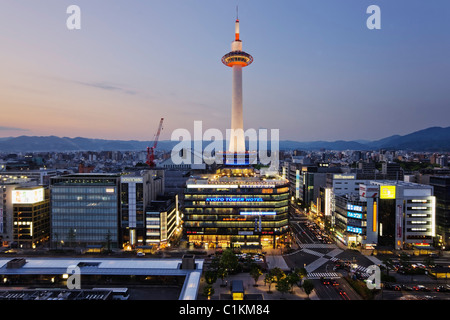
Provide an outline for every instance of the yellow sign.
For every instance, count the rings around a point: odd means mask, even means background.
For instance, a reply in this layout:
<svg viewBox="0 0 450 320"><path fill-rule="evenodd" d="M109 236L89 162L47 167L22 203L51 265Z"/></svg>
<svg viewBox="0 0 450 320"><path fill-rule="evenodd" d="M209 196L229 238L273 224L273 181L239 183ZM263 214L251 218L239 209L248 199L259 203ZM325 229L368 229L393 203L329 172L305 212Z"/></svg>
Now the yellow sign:
<svg viewBox="0 0 450 320"><path fill-rule="evenodd" d="M395 199L396 195L396 190L395 186L380 186L380 199Z"/></svg>

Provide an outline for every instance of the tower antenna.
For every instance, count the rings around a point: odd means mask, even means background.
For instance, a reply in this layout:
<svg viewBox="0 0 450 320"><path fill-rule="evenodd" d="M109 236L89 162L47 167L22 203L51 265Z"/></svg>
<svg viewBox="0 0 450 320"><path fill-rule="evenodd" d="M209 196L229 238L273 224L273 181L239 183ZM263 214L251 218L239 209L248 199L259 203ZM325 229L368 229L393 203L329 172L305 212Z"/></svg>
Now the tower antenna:
<svg viewBox="0 0 450 320"><path fill-rule="evenodd" d="M238 17L238 4L236 7L236 19L239 20Z"/></svg>

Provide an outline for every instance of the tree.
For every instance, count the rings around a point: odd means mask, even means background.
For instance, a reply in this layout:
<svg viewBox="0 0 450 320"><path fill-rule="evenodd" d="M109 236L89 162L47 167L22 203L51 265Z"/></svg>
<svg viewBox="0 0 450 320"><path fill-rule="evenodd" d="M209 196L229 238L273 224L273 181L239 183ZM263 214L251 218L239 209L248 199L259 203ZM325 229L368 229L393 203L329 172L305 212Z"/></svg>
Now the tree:
<svg viewBox="0 0 450 320"><path fill-rule="evenodd" d="M312 281L307 279L303 281L303 283L302 287L306 294L307 294L309 300L309 298L310 293L314 290L314 285Z"/></svg>
<svg viewBox="0 0 450 320"><path fill-rule="evenodd" d="M272 283L276 282L276 278L274 274L269 271L268 274L267 272L264 279L265 283L269 285L269 288L268 293L271 293L271 287Z"/></svg>
<svg viewBox="0 0 450 320"><path fill-rule="evenodd" d="M277 281L276 288L279 292L281 292L284 297L284 294L290 290L291 285L290 285L288 277L283 277Z"/></svg>
<svg viewBox="0 0 450 320"><path fill-rule="evenodd" d="M296 268L294 269L294 273L296 273L300 278L300 280L307 276L307 270L303 267L301 268Z"/></svg>
<svg viewBox="0 0 450 320"><path fill-rule="evenodd" d="M261 268L258 265L254 264L253 264L250 270L250 274L252 278L253 278L255 282L255 286L257 286L257 282L259 278L262 274Z"/></svg>
<svg viewBox="0 0 450 320"><path fill-rule="evenodd" d="M221 266L217 269L216 273L217 272L218 277L220 277L222 281L222 286L224 286L224 280L228 275L228 273L226 269Z"/></svg>
<svg viewBox="0 0 450 320"><path fill-rule="evenodd" d="M208 300L210 300L210 298L215 292L214 287L213 289L212 285L208 285L204 287L203 291L203 295L207 297Z"/></svg>
<svg viewBox="0 0 450 320"><path fill-rule="evenodd" d="M278 281L286 276L284 272L278 267L276 267L272 269L268 272L272 272L272 273L275 277L275 281Z"/></svg>
<svg viewBox="0 0 450 320"><path fill-rule="evenodd" d="M290 287L291 292L293 289L294 284L298 284L301 279L300 275L297 273L293 272L289 274L288 273L287 277L286 277Z"/></svg>
<svg viewBox="0 0 450 320"><path fill-rule="evenodd" d="M239 262L238 258L229 247L223 253L220 259L220 265L227 270L227 271L232 272L236 270L239 264Z"/></svg>
<svg viewBox="0 0 450 320"><path fill-rule="evenodd" d="M210 271L206 271L204 276L205 278L206 283L209 285L211 285L215 283L217 279L217 272L212 270L208 270Z"/></svg>

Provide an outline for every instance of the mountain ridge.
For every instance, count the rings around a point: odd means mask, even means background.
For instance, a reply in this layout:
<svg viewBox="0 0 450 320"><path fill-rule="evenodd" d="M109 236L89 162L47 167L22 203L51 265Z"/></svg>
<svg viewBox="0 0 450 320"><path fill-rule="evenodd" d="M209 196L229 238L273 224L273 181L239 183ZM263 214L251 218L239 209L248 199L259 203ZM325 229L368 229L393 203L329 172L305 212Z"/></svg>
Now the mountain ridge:
<svg viewBox="0 0 450 320"><path fill-rule="evenodd" d="M430 151L443 152L450 151L450 127L439 127L435 126L420 130L404 135L394 135L374 141L364 140L355 140L347 141L343 140L329 141L318 140L316 141L306 141L280 140L279 145L281 150L319 150L323 149L328 150L354 150L369 151L381 149L416 151ZM97 151L136 151L140 150L145 151L147 147L153 145L153 141L125 140L115 140L92 138L77 137L73 138L67 137L60 137L52 135L48 136L30 136L23 135L16 137L12 137L0 138L0 152L32 152ZM158 142L158 149L163 150L170 150L180 141L162 140ZM209 144L209 141L203 141L204 146ZM270 141L267 146L270 147Z"/></svg>

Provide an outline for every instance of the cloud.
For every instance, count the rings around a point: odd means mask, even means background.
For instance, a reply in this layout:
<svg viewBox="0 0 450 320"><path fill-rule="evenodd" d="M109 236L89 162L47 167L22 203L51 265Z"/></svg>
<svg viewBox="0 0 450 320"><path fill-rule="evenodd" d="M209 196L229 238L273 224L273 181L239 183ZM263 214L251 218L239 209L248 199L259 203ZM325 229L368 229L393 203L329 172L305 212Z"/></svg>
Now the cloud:
<svg viewBox="0 0 450 320"><path fill-rule="evenodd" d="M7 131L7 130L22 131L29 131L29 129L20 128L14 127L4 126L0 126L0 130Z"/></svg>
<svg viewBox="0 0 450 320"><path fill-rule="evenodd" d="M104 90L111 91L121 92L126 94L133 95L137 94L137 92L121 86L120 85L104 82L90 82L76 81L72 81L74 82L81 85L87 86Z"/></svg>

